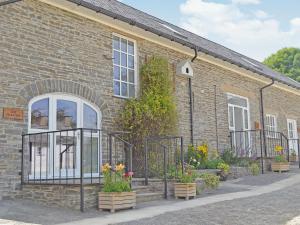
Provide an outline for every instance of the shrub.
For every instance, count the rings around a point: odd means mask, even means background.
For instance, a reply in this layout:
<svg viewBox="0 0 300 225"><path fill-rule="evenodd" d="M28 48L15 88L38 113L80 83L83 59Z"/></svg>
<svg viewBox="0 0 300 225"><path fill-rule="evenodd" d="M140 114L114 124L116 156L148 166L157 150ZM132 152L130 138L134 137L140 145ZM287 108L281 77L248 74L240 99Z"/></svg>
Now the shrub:
<svg viewBox="0 0 300 225"><path fill-rule="evenodd" d="M221 155L221 159L226 163L230 165L236 164L238 160L239 159L235 156L233 151L231 150L233 149L226 149Z"/></svg>
<svg viewBox="0 0 300 225"><path fill-rule="evenodd" d="M217 168L220 163L224 163L225 162L221 159L215 159L211 160L208 160L206 164L206 169L217 169Z"/></svg>
<svg viewBox="0 0 300 225"><path fill-rule="evenodd" d="M200 176L203 180L206 188L212 189L216 189L219 186L220 180L219 176L213 175L215 174L203 173L205 174L201 174Z"/></svg>
<svg viewBox="0 0 300 225"><path fill-rule="evenodd" d="M225 173L225 174L229 173L230 167L228 164L224 163L219 163L217 167L217 169L218 169Z"/></svg>
<svg viewBox="0 0 300 225"><path fill-rule="evenodd" d="M253 176L255 176L259 175L260 171L260 169L257 163L252 163L249 168Z"/></svg>

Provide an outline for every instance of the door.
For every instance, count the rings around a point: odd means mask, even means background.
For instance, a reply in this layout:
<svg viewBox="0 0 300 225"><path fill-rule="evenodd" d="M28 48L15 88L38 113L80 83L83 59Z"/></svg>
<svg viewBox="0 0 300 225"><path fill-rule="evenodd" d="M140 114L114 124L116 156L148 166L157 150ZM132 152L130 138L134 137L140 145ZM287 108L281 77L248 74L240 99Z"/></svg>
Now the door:
<svg viewBox="0 0 300 225"><path fill-rule="evenodd" d="M288 119L287 121L288 133L289 145L290 155L294 150L297 155L298 155L298 138L297 125L297 121L292 119Z"/></svg>
<svg viewBox="0 0 300 225"><path fill-rule="evenodd" d="M251 154L250 141L249 122L249 113L248 100L245 98L238 96L230 94L228 94L228 103L229 125L229 129L232 133L232 140L231 140L234 148L239 151L240 156L245 156Z"/></svg>

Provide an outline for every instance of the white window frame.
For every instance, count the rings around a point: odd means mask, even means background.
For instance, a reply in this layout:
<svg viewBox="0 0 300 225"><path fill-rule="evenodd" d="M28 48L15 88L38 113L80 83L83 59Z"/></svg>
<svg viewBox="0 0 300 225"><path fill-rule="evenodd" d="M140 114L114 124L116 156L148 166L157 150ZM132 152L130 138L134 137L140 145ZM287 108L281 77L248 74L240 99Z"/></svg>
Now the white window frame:
<svg viewBox="0 0 300 225"><path fill-rule="evenodd" d="M277 116L273 114L266 114L265 123L266 133L266 137L269 138L278 138L277 132L278 128L277 123ZM270 124L267 123L270 122L270 118L272 118L274 121L274 126L273 126Z"/></svg>
<svg viewBox="0 0 300 225"><path fill-rule="evenodd" d="M233 126L234 127L230 126L230 108L231 106L234 110L234 107L238 107L242 109L243 109L243 117L245 116L244 113L245 114L244 110L247 110L248 117L247 119L248 125L248 129L244 129L247 130L251 130L250 117L250 108L249 99L246 97L230 93L226 93L227 98L227 100L229 96L237 97L242 99L246 100L247 104L247 107L237 105L229 103L228 104L228 118L229 130L231 131L235 131L235 123L234 112L233 115ZM243 127L245 127L245 118L242 119L244 119L243 122Z"/></svg>
<svg viewBox="0 0 300 225"><path fill-rule="evenodd" d="M66 94L62 93L50 93L52 94L47 94L36 97L30 100L28 107L28 133L30 134L41 133L46 132L57 131L57 118L56 119L57 111L57 100L63 100L75 102L77 105L77 129L83 128L84 110L84 104L92 108L97 114L97 129L101 129L102 125L102 115L100 109L96 106L85 100L81 98ZM48 129L43 129L31 128L31 113L32 105L36 102L42 100L48 98L49 100L48 124ZM101 148L102 144L101 136L98 142L98 153L99 159L97 173L92 174L93 177L99 177L100 170L102 163L102 152ZM52 152L48 151L48 160L52 161ZM54 149L52 141L49 141L50 149ZM87 173L83 175L87 177L91 174ZM34 179L31 174L29 179ZM78 166L79 164L78 158L76 159ZM98 137L99 135L95 133L95 137ZM78 171L76 171L76 178L78 175ZM51 173L50 176L48 174L48 178L51 178ZM48 172L52 171L48 168ZM52 135L50 139L53 140ZM47 176L44 173L43 176ZM55 176L59 176L56 173ZM52 165L47 165L50 166Z"/></svg>
<svg viewBox="0 0 300 225"><path fill-rule="evenodd" d="M112 59L113 69L113 74L112 72L113 80L113 96L120 98L128 99L131 98L135 98L137 97L138 87L138 59L137 52L138 52L137 48L137 44L136 40L133 39L117 33L113 33L112 36L112 56L114 56L114 49L115 51L113 44L113 38L116 37L130 41L134 43L134 56L133 54L134 60L134 89L135 93L134 97L129 97L129 89L127 90L128 96L124 96L122 95L121 84L120 87L120 95L115 94L114 87L114 81L123 82L121 81L121 77L120 75L120 80L116 80L114 77L114 67L115 65L120 67L120 74L121 72L121 65L118 65L114 64L114 58ZM128 83L128 78L127 81L122 83L133 84L129 82ZM127 54L127 64L128 62L128 52ZM127 73L127 79L128 77L128 71ZM128 70L128 67L125 68ZM120 60L121 62L121 58L120 56ZM122 52L121 49L120 52Z"/></svg>

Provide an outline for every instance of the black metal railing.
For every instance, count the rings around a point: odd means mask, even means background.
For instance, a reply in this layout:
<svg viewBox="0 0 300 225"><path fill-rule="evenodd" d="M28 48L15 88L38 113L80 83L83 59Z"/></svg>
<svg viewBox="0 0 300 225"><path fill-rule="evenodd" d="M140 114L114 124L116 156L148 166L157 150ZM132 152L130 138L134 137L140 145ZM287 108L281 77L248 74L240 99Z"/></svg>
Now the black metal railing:
<svg viewBox="0 0 300 225"><path fill-rule="evenodd" d="M144 148L145 148L144 152L145 162L144 168L145 172L145 185L148 185L148 179L151 178L163 179L164 183L164 195L166 199L168 195L167 179L174 179L178 178L179 174L184 172L184 160L183 141L183 137L171 136L166 137L149 137L145 139Z"/></svg>
<svg viewBox="0 0 300 225"><path fill-rule="evenodd" d="M101 165L108 163L113 166L121 163L125 164L126 171L132 171L132 145L126 141L127 132L115 132L111 133L98 129L91 129L79 128L75 129L26 134L22 135L22 160L21 183L24 184L69 185L80 185L81 189L81 199L83 200L83 186L87 184L100 184L102 176L101 169ZM81 208L83 211L83 202L81 202Z"/></svg>
<svg viewBox="0 0 300 225"><path fill-rule="evenodd" d="M231 131L229 136L231 148L234 152L236 156L241 158L244 157L261 158L261 156L267 158L272 158L279 154L275 150L276 146L281 146L283 149L283 154L286 155L286 158L289 162L289 159L292 147L292 143L296 143L296 147L299 146L299 139L288 139L282 132L278 132L257 130L248 130L246 131ZM300 149L297 147L297 153Z"/></svg>

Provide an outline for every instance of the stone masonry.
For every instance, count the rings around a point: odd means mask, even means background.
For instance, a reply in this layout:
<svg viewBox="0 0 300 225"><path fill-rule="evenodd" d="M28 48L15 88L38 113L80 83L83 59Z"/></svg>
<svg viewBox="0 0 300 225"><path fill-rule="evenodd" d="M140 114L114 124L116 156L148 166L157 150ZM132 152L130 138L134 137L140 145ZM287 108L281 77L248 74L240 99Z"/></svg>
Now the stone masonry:
<svg viewBox="0 0 300 225"><path fill-rule="evenodd" d="M114 130L114 121L125 100L113 96L112 67L112 36L114 32L137 40L138 65L144 64L146 58L155 55L161 55L169 60L171 72L174 82L174 91L176 98L179 115L179 134L184 136L185 144L189 144L190 136L189 101L188 82L187 78L175 76L174 66L184 59L188 58L187 56L128 34L121 33L98 23L62 10L47 5L35 0L25 0L20 2L0 7L0 130L0 199L6 197L13 197L19 195L21 162L21 134L27 132L28 102L34 97L48 93L65 93L83 98L99 107L102 113L102 128L108 130ZM231 92L248 98L250 105L251 128L254 129L254 122L260 121L259 90L263 84L240 75L200 60L196 60L193 65L194 69L193 87L194 101L194 133L195 139L207 140L212 148L216 148L215 112L214 103L214 87L216 87L219 146L223 148L228 147L228 114L226 93ZM300 96L271 87L265 91L265 101L266 113L271 113L277 115L278 129L286 134L287 130L286 118L296 119L300 125ZM11 121L2 119L2 110L6 107L21 108L25 113L25 121Z"/></svg>

